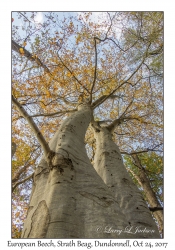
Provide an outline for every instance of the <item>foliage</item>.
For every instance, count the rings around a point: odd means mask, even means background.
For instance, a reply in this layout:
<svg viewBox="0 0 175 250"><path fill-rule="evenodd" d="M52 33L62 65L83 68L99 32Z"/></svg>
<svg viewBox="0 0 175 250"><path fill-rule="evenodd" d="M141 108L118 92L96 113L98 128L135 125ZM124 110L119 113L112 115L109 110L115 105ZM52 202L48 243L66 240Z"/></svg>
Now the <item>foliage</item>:
<svg viewBox="0 0 175 250"><path fill-rule="evenodd" d="M150 182L150 184L160 203L163 205L163 157L155 152L150 152L146 153L143 153L138 155L139 159L141 163L142 168L144 169L147 176ZM132 158L129 156L125 156L124 158L126 167L131 169L135 174L137 177L139 174L139 169L133 162ZM144 191L141 187L140 182L139 184L137 180L131 173L131 178L132 176L133 180L143 192L144 197Z"/></svg>
<svg viewBox="0 0 175 250"><path fill-rule="evenodd" d="M39 24L38 20L38 12L12 12L12 28L13 51L12 56L12 95L23 107L34 121L47 142L57 130L62 120L69 116L76 109L78 104L88 99L93 107L95 120L112 122L118 119L122 120L114 130L114 139L121 150L129 153L138 148L143 149L147 148L151 149L163 142L163 127L162 123L163 117L163 12L140 12L78 13L46 12L42 13L43 19ZM30 127L26 120L20 114L15 105L12 105L12 141L16 143L17 149L12 161L13 205L13 237L20 237L16 232L17 228L21 228L25 213L25 209L31 189L32 181L32 174L36 167L41 156L42 150L38 141L33 135ZM154 155L149 155L147 164L143 154L142 162L147 165L149 178L153 178L158 158ZM89 127L86 137L86 147L92 161L95 151L92 132ZM156 193L162 184L156 179L153 187ZM150 167L154 164L151 159L156 161L154 170ZM19 217L20 227L15 220Z"/></svg>

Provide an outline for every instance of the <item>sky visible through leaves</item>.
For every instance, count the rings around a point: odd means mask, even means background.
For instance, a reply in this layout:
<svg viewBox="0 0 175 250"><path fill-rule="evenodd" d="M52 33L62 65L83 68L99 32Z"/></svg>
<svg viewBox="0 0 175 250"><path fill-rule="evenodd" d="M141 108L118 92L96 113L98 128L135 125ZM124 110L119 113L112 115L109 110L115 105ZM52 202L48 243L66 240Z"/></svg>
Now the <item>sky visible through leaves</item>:
<svg viewBox="0 0 175 250"><path fill-rule="evenodd" d="M36 13L26 12L12 12L12 39L20 45L19 53L13 52L12 59L12 93L35 121L45 138L48 142L60 125L62 120L68 117L82 98L91 98L93 103L102 96L112 96L94 109L94 117L96 121L104 121L108 124L124 115L126 120L114 130L114 139L122 152L130 153L134 150L156 149L158 156L162 156L163 126L163 60L162 56L163 46L163 18L161 12L145 12L141 13L135 12L127 13L123 12L95 12L91 13L71 12L40 12ZM40 159L42 151L36 139L32 135L28 124L14 108L12 115L13 127L12 139L18 146L13 162L12 176L14 176L24 167L24 171L20 176L19 181L32 174ZM14 207L14 224L22 226L22 222L25 216L31 187L31 180L17 187L13 195ZM92 143L93 139L92 131L88 129L86 136L86 149L93 164L94 150ZM26 59L24 49L29 50L36 62L38 57L43 64L47 66L51 75L32 61ZM52 116L44 116L50 113L58 113Z"/></svg>

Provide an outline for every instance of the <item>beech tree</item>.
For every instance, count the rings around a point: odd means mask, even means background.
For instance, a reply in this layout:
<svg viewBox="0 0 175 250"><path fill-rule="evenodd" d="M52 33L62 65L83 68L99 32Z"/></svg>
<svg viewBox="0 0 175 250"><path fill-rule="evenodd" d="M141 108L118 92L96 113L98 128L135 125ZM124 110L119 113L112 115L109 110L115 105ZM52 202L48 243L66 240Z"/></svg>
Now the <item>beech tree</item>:
<svg viewBox="0 0 175 250"><path fill-rule="evenodd" d="M162 145L162 120L163 106L162 102L163 52L163 13L159 12L60 13L54 12L44 13L28 12L15 12L12 21L12 129L13 155L12 163L13 219L19 218L12 226L13 237L33 238L159 238L160 234L148 206L141 193L133 181L123 163L121 152L129 154L134 150L148 148L153 148L157 145ZM25 218L22 235L17 228ZM14 24L17 16L21 22L21 28ZM38 15L43 18L39 23Z"/></svg>

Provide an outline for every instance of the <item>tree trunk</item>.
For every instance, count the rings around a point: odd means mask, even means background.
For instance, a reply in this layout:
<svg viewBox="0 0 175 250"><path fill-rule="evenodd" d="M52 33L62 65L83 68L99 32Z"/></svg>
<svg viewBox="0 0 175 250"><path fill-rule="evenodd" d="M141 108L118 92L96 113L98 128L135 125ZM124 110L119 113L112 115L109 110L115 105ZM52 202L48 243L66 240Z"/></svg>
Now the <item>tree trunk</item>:
<svg viewBox="0 0 175 250"><path fill-rule="evenodd" d="M16 145L13 141L12 143L12 157L13 157L16 151Z"/></svg>
<svg viewBox="0 0 175 250"><path fill-rule="evenodd" d="M138 167L139 171L139 175L137 175L137 178L143 189L147 200L148 200L149 205L154 208L159 207L161 207L161 205L158 200L154 192L151 187L150 183L145 172L144 168L143 168L139 159L137 155L132 155L132 157L136 166ZM163 236L163 211L159 210L160 211L154 211L153 214L159 225L159 229Z"/></svg>
<svg viewBox="0 0 175 250"><path fill-rule="evenodd" d="M113 141L111 132L105 127L99 127L98 125L98 129L94 127L94 131L96 142L96 151L94 159L94 167L105 183L113 193L123 212L133 231L137 228L145 230L145 232L138 232L134 237L141 238L160 238L159 232L150 212L138 188L136 187L128 173L123 163L121 154L117 145Z"/></svg>
<svg viewBox="0 0 175 250"><path fill-rule="evenodd" d="M27 218L24 224L22 238L130 238L132 237L123 231L129 224L126 220L112 194L108 188L92 166L86 153L84 141L85 132L92 118L92 109L87 105L81 105L76 112L65 120L58 131L54 136L49 144L52 151L56 152L52 162L52 168L49 167L44 157L42 159L34 174L34 181ZM121 234L117 231L109 233L109 225L111 229L123 230Z"/></svg>

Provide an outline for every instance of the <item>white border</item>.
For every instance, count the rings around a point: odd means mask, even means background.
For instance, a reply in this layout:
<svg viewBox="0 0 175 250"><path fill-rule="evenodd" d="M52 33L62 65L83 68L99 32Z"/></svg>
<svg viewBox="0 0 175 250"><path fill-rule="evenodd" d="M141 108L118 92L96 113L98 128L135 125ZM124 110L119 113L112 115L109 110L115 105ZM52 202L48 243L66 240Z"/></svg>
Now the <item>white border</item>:
<svg viewBox="0 0 175 250"><path fill-rule="evenodd" d="M103 0L97 1L93 0L83 1L68 0L64 1L60 0L55 1L51 0L47 1L38 1L34 0L26 1L18 0L12 1L6 0L1 2L0 27L0 79L1 77L0 86L0 136L1 140L0 147L1 162L0 169L0 195L1 199L0 216L0 233L1 237L0 244L2 249L7 249L7 240L11 240L11 198L11 143L10 145L11 139L11 11L33 11L55 11L53 10L63 11L129 11L133 10L138 11L164 11L165 25L165 35L164 39L165 43L165 62L164 93L165 99L164 120L165 132L164 136L165 146L165 179L164 186L165 192L164 196L165 200L165 238L158 241L163 242L168 242L168 249L173 249L175 216L173 209L174 205L173 201L174 197L174 160L175 148L174 144L175 134L174 130L175 124L175 102L174 104L175 96L175 78L174 74L175 70L175 41L174 43L175 35L175 14L174 1L172 0L163 1L159 0L149 0L145 1L137 0L124 0L120 1L112 0ZM156 242L156 240L152 240L151 242Z"/></svg>

